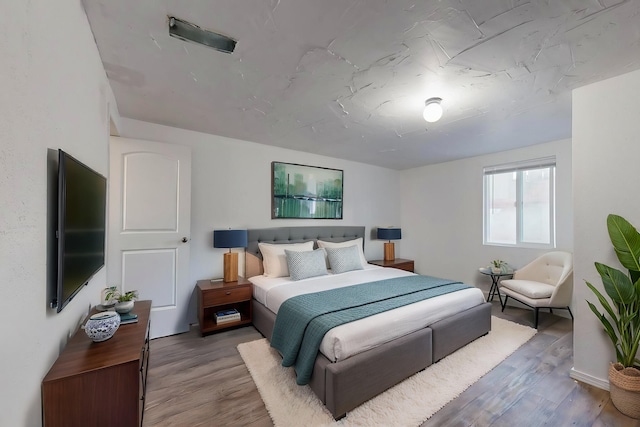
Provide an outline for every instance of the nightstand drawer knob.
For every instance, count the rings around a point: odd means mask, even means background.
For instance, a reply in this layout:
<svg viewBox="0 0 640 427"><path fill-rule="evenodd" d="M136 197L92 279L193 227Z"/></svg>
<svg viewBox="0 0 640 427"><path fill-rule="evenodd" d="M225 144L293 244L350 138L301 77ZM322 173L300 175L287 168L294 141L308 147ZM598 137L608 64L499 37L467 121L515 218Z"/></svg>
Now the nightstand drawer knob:
<svg viewBox="0 0 640 427"><path fill-rule="evenodd" d="M227 291L226 294L227 295L231 295L231 291Z"/></svg>

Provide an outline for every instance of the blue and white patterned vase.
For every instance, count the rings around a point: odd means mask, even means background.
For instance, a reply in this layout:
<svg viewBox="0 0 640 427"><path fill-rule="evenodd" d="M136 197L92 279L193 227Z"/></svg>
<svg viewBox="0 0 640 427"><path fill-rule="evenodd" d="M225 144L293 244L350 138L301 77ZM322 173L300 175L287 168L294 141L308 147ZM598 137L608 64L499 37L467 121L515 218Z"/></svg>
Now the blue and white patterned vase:
<svg viewBox="0 0 640 427"><path fill-rule="evenodd" d="M114 311L105 311L92 315L85 325L84 328L86 335L95 342L100 342L105 341L112 337L120 326L120 315Z"/></svg>

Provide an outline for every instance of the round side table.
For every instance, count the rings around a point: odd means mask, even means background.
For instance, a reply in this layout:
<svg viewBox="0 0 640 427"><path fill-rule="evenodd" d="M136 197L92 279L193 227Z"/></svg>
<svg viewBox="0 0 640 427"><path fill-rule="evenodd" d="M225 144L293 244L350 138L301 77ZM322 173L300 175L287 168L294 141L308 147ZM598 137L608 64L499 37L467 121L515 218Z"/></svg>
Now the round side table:
<svg viewBox="0 0 640 427"><path fill-rule="evenodd" d="M513 276L513 272L507 273L495 273L489 268L479 268L480 273L491 276L492 282L488 295L487 301L493 301L493 297L497 294L502 308L503 302L499 290L498 283L501 279L506 277L510 278Z"/></svg>

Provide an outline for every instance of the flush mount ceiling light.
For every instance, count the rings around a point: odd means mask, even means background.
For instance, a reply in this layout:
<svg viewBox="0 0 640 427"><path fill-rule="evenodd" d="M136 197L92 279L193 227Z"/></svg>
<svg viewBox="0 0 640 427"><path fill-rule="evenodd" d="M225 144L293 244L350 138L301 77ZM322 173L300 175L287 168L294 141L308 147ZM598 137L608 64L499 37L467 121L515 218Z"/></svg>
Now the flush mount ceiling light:
<svg viewBox="0 0 640 427"><path fill-rule="evenodd" d="M231 53L234 51L237 41L226 36L205 30L194 24L174 17L169 17L169 35L184 41L196 43L204 45L225 53Z"/></svg>
<svg viewBox="0 0 640 427"><path fill-rule="evenodd" d="M425 103L425 107L423 113L423 117L425 121L432 123L437 121L441 118L443 114L443 110L441 105L442 99L438 97L434 97L426 100Z"/></svg>

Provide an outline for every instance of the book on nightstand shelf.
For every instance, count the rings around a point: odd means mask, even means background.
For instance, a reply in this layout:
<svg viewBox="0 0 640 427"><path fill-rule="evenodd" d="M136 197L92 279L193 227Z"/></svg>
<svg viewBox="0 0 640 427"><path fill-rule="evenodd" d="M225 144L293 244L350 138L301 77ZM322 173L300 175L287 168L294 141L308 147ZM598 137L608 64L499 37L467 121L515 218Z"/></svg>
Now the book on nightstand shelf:
<svg viewBox="0 0 640 427"><path fill-rule="evenodd" d="M230 309L228 310L219 311L214 314L214 318L217 324L241 320L241 316L237 309Z"/></svg>
<svg viewBox="0 0 640 427"><path fill-rule="evenodd" d="M120 314L120 320L121 318L120 324L122 325L127 324L134 323L138 322L138 315L133 313L126 313L124 314Z"/></svg>

